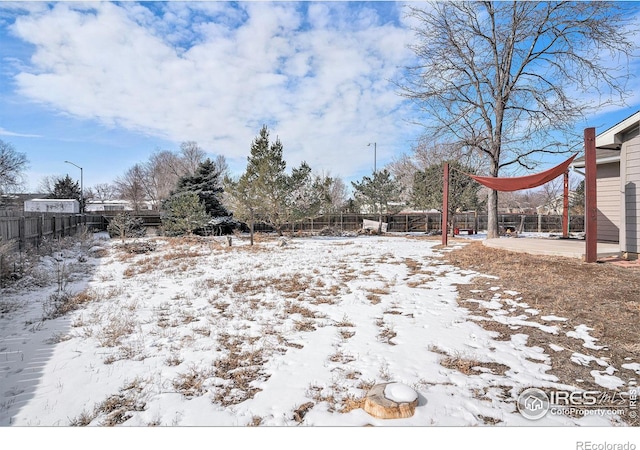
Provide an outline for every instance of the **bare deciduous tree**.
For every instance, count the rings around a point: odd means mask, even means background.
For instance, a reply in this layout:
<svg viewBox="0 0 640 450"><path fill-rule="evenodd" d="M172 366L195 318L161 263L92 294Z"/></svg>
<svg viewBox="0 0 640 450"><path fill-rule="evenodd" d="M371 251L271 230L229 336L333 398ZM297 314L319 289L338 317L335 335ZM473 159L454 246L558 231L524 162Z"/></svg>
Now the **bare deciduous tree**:
<svg viewBox="0 0 640 450"><path fill-rule="evenodd" d="M116 186L110 183L99 183L89 188L84 194L86 199L94 199L100 201L104 201L113 200L117 194Z"/></svg>
<svg viewBox="0 0 640 450"><path fill-rule="evenodd" d="M14 189L20 186L22 182L22 172L26 167L28 162L25 154L16 151L12 144L0 140L0 193L6 192L10 189Z"/></svg>
<svg viewBox="0 0 640 450"><path fill-rule="evenodd" d="M195 141L186 141L181 143L180 148L181 159L185 172L181 175L194 175L198 169L199 165L206 159L206 153Z"/></svg>
<svg viewBox="0 0 640 450"><path fill-rule="evenodd" d="M115 182L115 185L119 195L123 199L129 201L136 212L140 210L145 200L147 200L147 195L145 187L145 171L141 164L136 164L125 173L122 177L118 177Z"/></svg>
<svg viewBox="0 0 640 450"><path fill-rule="evenodd" d="M146 192L155 209L159 208L160 204L170 196L171 192L175 189L179 179L185 172L184 165L179 155L172 152L164 150L165 151L156 151L143 166L144 176L142 181Z"/></svg>
<svg viewBox="0 0 640 450"><path fill-rule="evenodd" d="M41 193L49 195L53 194L55 185L59 180L63 178L61 175L50 175L42 178L39 183L38 189Z"/></svg>
<svg viewBox="0 0 640 450"><path fill-rule="evenodd" d="M387 168L402 187L403 188L401 200L410 204L414 191L415 176L417 172L425 172L430 168L447 161L457 161L462 166L470 168L477 174L482 168L482 160L473 153L468 152L460 146L455 144L436 142L426 136L419 140L417 144L412 147L411 155L403 154L387 165Z"/></svg>
<svg viewBox="0 0 640 450"><path fill-rule="evenodd" d="M433 2L427 8L409 7L409 14L416 24L417 42L412 47L418 60L401 83L403 95L416 101L425 113L425 125L435 138L443 137L483 156L488 162L488 174L497 178L502 168L520 166L531 170L542 153L559 153L567 151L568 146L559 142L559 135L570 143L575 122L602 105L616 101L622 102L625 97L625 82L628 76L628 60L635 47L633 35L624 27L628 25L624 2ZM497 192L491 190L488 196L489 223L488 228L489 237L498 237Z"/></svg>

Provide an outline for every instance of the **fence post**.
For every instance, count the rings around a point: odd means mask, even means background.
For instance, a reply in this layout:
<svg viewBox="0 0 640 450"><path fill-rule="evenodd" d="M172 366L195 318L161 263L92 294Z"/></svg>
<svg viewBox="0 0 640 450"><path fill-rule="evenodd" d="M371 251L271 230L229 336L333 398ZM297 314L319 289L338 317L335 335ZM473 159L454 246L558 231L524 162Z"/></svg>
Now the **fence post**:
<svg viewBox="0 0 640 450"><path fill-rule="evenodd" d="M40 220L38 220L38 231L37 244L37 248L39 248L42 242L44 230L44 214L40 216Z"/></svg>
<svg viewBox="0 0 640 450"><path fill-rule="evenodd" d="M538 214L538 233L541 233L542 231L542 216L539 212Z"/></svg>
<svg viewBox="0 0 640 450"><path fill-rule="evenodd" d="M19 219L19 250L24 250L25 248L26 224L26 220L25 216L21 216Z"/></svg>
<svg viewBox="0 0 640 450"><path fill-rule="evenodd" d="M448 229L447 227L448 223L448 209L449 177L449 164L444 162L443 173L443 198L442 219L442 223L441 244L446 247L448 243L448 235L447 237Z"/></svg>

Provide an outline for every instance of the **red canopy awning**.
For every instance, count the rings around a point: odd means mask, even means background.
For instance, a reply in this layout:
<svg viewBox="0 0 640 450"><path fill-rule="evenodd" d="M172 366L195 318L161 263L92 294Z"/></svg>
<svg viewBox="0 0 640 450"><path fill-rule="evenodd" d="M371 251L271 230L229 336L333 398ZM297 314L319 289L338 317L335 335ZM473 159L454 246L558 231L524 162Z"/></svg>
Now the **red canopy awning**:
<svg viewBox="0 0 640 450"><path fill-rule="evenodd" d="M556 178L564 173L577 155L576 154L557 166L540 173L526 176L505 178L497 177L492 177L478 176L466 174L481 184L492 189L503 192L508 192L532 188L540 186Z"/></svg>

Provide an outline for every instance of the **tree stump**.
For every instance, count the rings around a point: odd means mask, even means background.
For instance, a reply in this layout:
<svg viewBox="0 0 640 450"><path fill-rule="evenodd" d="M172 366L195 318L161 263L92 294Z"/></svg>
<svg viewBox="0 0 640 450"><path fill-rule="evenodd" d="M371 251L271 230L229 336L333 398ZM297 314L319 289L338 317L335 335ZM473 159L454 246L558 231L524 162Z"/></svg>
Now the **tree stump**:
<svg viewBox="0 0 640 450"><path fill-rule="evenodd" d="M410 387L401 383L392 382L380 384L373 386L367 394L363 408L366 412L374 417L382 419L390 419L407 418L413 416L416 407L418 403L418 394Z"/></svg>

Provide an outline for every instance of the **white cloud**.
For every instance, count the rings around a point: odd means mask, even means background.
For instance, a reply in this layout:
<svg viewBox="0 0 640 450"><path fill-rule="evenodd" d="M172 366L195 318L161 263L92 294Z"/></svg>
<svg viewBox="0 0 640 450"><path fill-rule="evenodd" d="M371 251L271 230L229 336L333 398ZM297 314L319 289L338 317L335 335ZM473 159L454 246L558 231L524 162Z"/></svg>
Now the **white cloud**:
<svg viewBox="0 0 640 450"><path fill-rule="evenodd" d="M12 32L36 46L29 70L23 70L15 77L20 94L67 114L175 141L195 140L210 151L224 154L232 160L243 160L262 123L283 140L286 157L293 166L305 158L316 170L324 169L345 176L370 167L372 158L366 143L377 141L382 160L408 131L400 108L402 101L389 81L411 56L406 48L412 32L398 27L371 8L345 2L317 4L269 3L181 3L172 2L164 4L86 4L62 3L17 19Z"/></svg>
<svg viewBox="0 0 640 450"><path fill-rule="evenodd" d="M0 128L0 136L20 137L29 138L38 138L42 137L42 136L34 134L29 134L14 132L5 129L1 127Z"/></svg>

